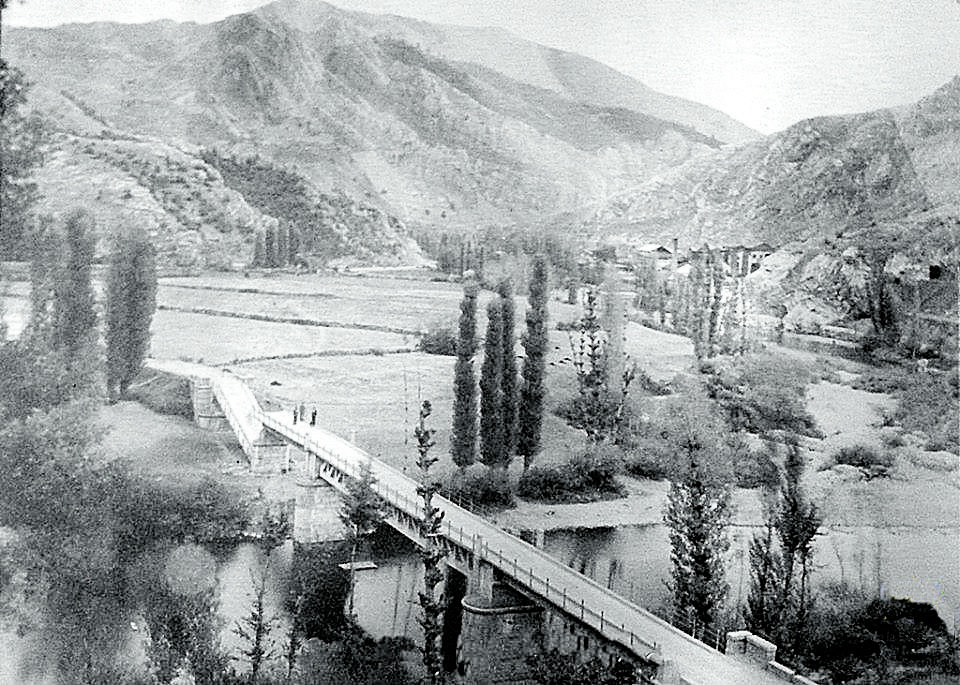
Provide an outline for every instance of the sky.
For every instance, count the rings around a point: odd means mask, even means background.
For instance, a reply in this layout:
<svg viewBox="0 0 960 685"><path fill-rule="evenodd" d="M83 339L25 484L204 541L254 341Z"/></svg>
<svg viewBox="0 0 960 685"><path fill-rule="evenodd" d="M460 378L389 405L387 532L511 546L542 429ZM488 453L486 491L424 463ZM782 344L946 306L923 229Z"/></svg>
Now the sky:
<svg viewBox="0 0 960 685"><path fill-rule="evenodd" d="M331 3L346 9L403 15L438 23L501 27L529 40L592 57L658 90L712 106L767 134L811 116L857 112L914 102L960 73L960 0L335 0ZM72 22L113 21L133 23L165 18L181 21L210 22L266 4L261 0L12 0L2 19L8 25L47 26Z"/></svg>

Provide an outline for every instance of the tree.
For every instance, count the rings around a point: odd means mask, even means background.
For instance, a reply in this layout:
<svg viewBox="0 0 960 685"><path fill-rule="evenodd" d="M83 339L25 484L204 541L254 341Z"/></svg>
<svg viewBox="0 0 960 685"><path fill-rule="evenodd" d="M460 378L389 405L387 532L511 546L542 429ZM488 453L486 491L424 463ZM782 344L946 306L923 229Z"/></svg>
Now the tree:
<svg viewBox="0 0 960 685"><path fill-rule="evenodd" d="M112 397L115 389L121 397L125 394L130 384L140 371L149 347L150 327L156 306L157 277L154 248L147 235L139 231L119 236L111 258L107 287L106 367L108 395Z"/></svg>
<svg viewBox="0 0 960 685"><path fill-rule="evenodd" d="M501 303L502 325L502 364L501 387L501 414L504 451L502 465L506 468L515 452L518 442L518 410L519 398L518 377L515 350L515 307L512 284L506 278L497 286Z"/></svg>
<svg viewBox="0 0 960 685"><path fill-rule="evenodd" d="M454 379L454 402L451 444L451 455L455 464L462 470L476 461L478 428L477 405L477 385L473 367L473 362L476 351L476 314L478 290L477 284L469 280L464 286L464 292L460 307L459 334L456 352L457 356Z"/></svg>
<svg viewBox="0 0 960 685"><path fill-rule="evenodd" d="M266 267L266 239L265 230L259 228L254 235L254 248L252 260L252 266L257 267Z"/></svg>
<svg viewBox="0 0 960 685"><path fill-rule="evenodd" d="M611 351L607 334L602 327L597 313L598 299L596 291L588 287L584 301L584 310L578 326L578 339L575 344L571 337L571 356L577 379L578 394L561 410L570 425L585 431L588 441L595 446L608 441L616 441L619 437L628 390L636 372L635 365L628 360L622 360L622 377L612 378L609 372Z"/></svg>
<svg viewBox="0 0 960 685"><path fill-rule="evenodd" d="M781 615L780 592L782 580L782 560L777 542L776 521L776 500L777 494L775 490L763 492L764 524L763 529L754 533L749 548L750 573L751 583L744 614L747 629L773 639L779 628Z"/></svg>
<svg viewBox="0 0 960 685"><path fill-rule="evenodd" d="M53 320L52 333L54 346L67 351L70 357L75 356L83 346L93 341L97 319L91 277L92 262L94 257L93 221L89 214L80 209L71 213L66 219L63 256L55 287L55 298L53 304Z"/></svg>
<svg viewBox="0 0 960 685"><path fill-rule="evenodd" d="M727 528L729 524L731 487L730 460L723 439L726 433L725 427L707 399L692 389L687 397L671 399L666 403L665 412L660 428L669 445L669 469L671 484L664 520L670 531L673 603L676 612L696 626L710 627L717 620L727 592L722 555L728 548Z"/></svg>
<svg viewBox="0 0 960 685"><path fill-rule="evenodd" d="M268 641L270 632L277 624L276 618L267 615L265 599L266 591L266 571L257 579L251 574L254 590L253 601L250 613L236 622L234 632L246 645L240 650L250 664L250 677L249 682L254 685L259 682L259 674L264 664L276 655Z"/></svg>
<svg viewBox="0 0 960 685"><path fill-rule="evenodd" d="M795 635L804 624L807 608L807 586L813 539L817 535L822 519L817 506L808 500L801 485L801 480L805 466L796 435L787 435L787 449L780 495L779 513L775 523L781 546L783 563L780 605L788 613L793 624L789 632ZM795 590L792 586L798 564L800 569L800 586Z"/></svg>
<svg viewBox="0 0 960 685"><path fill-rule="evenodd" d="M282 267L288 263L289 253L289 232L286 223L278 226L276 234L276 267Z"/></svg>
<svg viewBox="0 0 960 685"><path fill-rule="evenodd" d="M0 143L0 257L7 259L22 257L24 250L24 239L28 233L29 212L37 197L36 185L29 180L33 172L43 161L41 146L44 140L43 125L37 115L27 116L22 112L29 86L20 70L9 65L5 59L0 58Z"/></svg>
<svg viewBox="0 0 960 685"><path fill-rule="evenodd" d="M264 233L264 249L263 266L267 268L273 268L277 266L277 244L276 225L266 226Z"/></svg>
<svg viewBox="0 0 960 685"><path fill-rule="evenodd" d="M426 682L432 685L442 685L444 681L440 643L442 632L442 617L446 607L442 598L438 599L436 588L444 578L440 563L446 554L437 541L443 522L443 512L433 505L432 498L439 490L439 485L430 478L429 470L438 460L429 453L435 443L433 438L435 431L426 428L426 419L430 416L432 409L429 401L424 401L421 406L418 424L414 431L418 444L418 456L417 465L420 472L420 482L417 489L418 494L423 500L423 517L420 522L420 553L424 566L424 591L419 593L419 601L422 612L420 623L424 630L423 663L427 672Z"/></svg>
<svg viewBox="0 0 960 685"><path fill-rule="evenodd" d="M546 355L549 341L547 304L548 296L548 278L546 260L543 255L537 255L534 261L533 272L529 287L528 307L526 313L526 330L522 340L524 351L518 420L517 453L524 457L524 471L528 470L533 461L534 455L540 450L542 421L545 396Z"/></svg>
<svg viewBox="0 0 960 685"><path fill-rule="evenodd" d="M502 303L498 298L490 301L487 308L487 327L484 348L484 357L481 369L480 388L480 460L489 467L504 466L505 443L501 413L502 405L502 392L501 385L503 369L503 356Z"/></svg>
<svg viewBox="0 0 960 685"><path fill-rule="evenodd" d="M375 530L385 517L384 503L374 489L376 481L371 472L371 463L368 461L361 466L360 478L347 480L347 491L343 497L343 503L339 516L347 531L347 540L351 545L350 568L350 588L348 613L352 618L354 609L355 571L356 556L359 545L363 538Z"/></svg>

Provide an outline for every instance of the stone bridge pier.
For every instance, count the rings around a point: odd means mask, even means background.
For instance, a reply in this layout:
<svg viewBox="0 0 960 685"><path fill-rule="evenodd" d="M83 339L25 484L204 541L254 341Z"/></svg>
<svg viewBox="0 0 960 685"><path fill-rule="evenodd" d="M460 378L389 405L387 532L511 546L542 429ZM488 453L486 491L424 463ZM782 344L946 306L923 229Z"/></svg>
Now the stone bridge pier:
<svg viewBox="0 0 960 685"><path fill-rule="evenodd" d="M443 648L445 671L456 671L462 685L535 685L532 663L551 650L574 655L578 664L597 658L611 668L619 661L634 665L638 683L642 683L641 673L653 676L661 671L655 654L645 662L624 646L613 644L594 629L540 597L531 595L503 573L485 562L478 562L466 550L452 550L448 553L445 597L448 602L444 623Z"/></svg>

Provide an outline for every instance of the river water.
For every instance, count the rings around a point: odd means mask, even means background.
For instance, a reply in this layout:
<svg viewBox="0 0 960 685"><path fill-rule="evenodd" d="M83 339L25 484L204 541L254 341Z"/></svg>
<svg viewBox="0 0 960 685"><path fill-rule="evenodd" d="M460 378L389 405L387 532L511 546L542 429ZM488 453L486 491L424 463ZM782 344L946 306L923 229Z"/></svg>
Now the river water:
<svg viewBox="0 0 960 685"><path fill-rule="evenodd" d="M953 632L960 617L960 565L956 553L957 531L858 528L833 530L816 540L813 584L842 579L865 590L932 604ZM226 652L236 657L244 644L234 631L236 624L250 611L255 578L267 568L266 611L276 622L270 639L276 652L281 652L290 618L283 606L283 597L293 557L293 546L290 542L272 552L266 567L255 545L244 544L218 555L196 545L183 545L169 552L165 568L168 582L185 590L216 586L219 592L219 611L223 626L220 640ZM613 528L547 531L544 549L572 567L644 607L654 609L669 606L665 583L670 573L669 544L666 527L660 524ZM374 637L405 636L418 643L422 640L417 593L422 587L422 566L414 545L398 534L390 530L378 532L362 560L374 562L356 574L355 614L362 627ZM748 545L755 528L733 526L726 568L731 601L743 602L749 589ZM135 616L124 651L131 662L142 661L144 632ZM16 672L16 640L6 641L8 650L0 661L0 685L13 685L12 674Z"/></svg>

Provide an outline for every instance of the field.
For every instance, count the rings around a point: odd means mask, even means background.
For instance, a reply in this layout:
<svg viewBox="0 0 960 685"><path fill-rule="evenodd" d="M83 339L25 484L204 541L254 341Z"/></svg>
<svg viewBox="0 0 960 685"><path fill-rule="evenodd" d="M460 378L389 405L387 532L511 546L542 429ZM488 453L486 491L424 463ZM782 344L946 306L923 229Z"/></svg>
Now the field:
<svg viewBox="0 0 960 685"><path fill-rule="evenodd" d="M416 337L353 326L422 330L440 321L455 330L463 290L457 284L376 277L285 276L253 279L209 276L195 279L163 279L158 301L168 307L193 308L327 322L341 327L336 328L274 323L174 311L159 311L155 319L152 356L168 359L187 359L222 364L239 359L253 360L231 365L249 375L256 393L276 406L293 407L302 403L318 409L321 424L401 469L411 469L416 455L412 434L421 398L434 405L429 425L437 430L435 454L441 458L440 470L453 468L448 455L453 396L453 358L413 352L394 354L368 352L415 346ZM689 369L693 353L688 340L630 324L627 328L627 351L649 375L662 380ZM568 335L552 329L548 373L549 408L575 390ZM543 463L562 461L583 444L583 436L552 415L545 416ZM551 326L576 319L578 309L555 298L550 303ZM484 291L479 298L478 334L482 336L485 323L483 309L493 294ZM518 337L522 331L526 298L516 297ZM290 354L304 353L298 358L262 359ZM479 375L479 359L474 370Z"/></svg>

